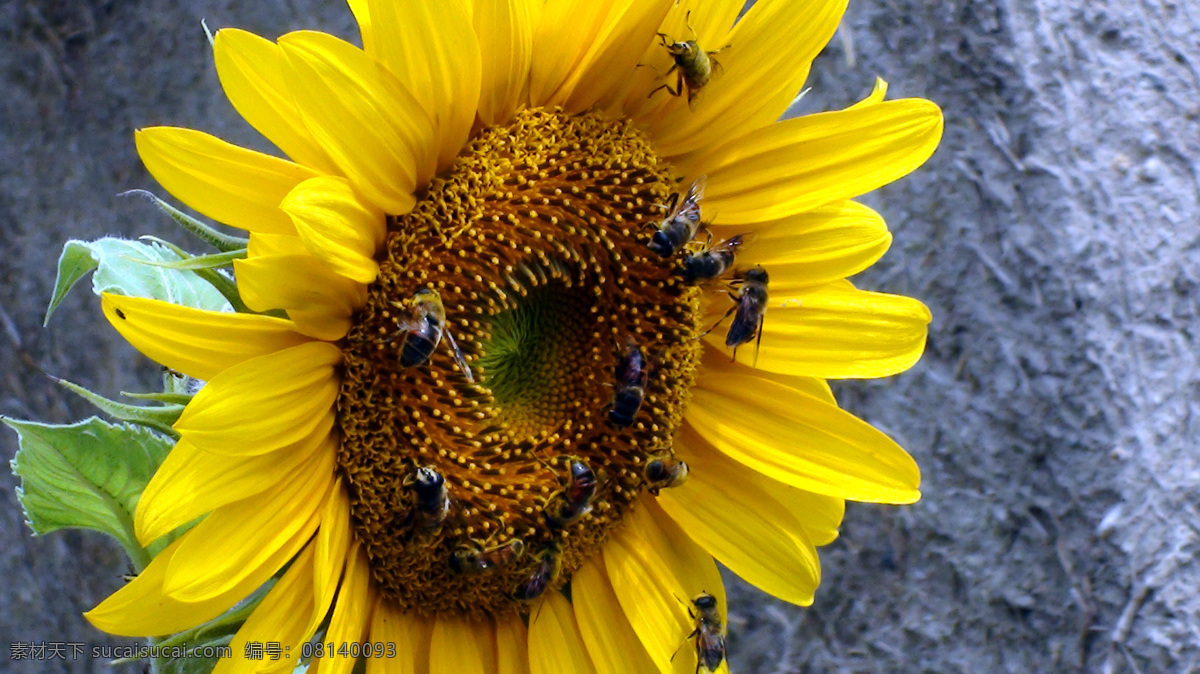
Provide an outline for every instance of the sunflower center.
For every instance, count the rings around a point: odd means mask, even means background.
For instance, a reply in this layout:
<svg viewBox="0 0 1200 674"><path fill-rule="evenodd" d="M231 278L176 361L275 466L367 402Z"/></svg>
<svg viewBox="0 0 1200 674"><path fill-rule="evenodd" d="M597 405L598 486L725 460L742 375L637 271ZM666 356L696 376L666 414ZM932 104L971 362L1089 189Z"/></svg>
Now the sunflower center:
<svg viewBox="0 0 1200 674"><path fill-rule="evenodd" d="M510 126L484 129L445 175L434 180L412 213L392 220L380 273L347 339L344 383L339 397L340 467L349 485L354 527L368 554L374 579L386 599L421 614L449 611L478 615L522 611L545 592L557 590L603 543L643 492L668 486L685 475L673 457L671 439L681 420L699 356L697 290L682 282L674 261L651 252L647 244L676 185L669 166L654 155L646 138L626 123L547 110L520 112Z"/></svg>

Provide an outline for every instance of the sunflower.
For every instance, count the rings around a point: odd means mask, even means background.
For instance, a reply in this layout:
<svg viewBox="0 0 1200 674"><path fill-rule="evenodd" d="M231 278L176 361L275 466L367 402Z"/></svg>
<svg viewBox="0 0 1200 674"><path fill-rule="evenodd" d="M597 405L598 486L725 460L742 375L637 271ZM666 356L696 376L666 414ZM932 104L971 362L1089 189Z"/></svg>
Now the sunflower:
<svg viewBox="0 0 1200 674"><path fill-rule="evenodd" d="M923 99L884 101L884 83L851 108L780 121L842 16L846 0L760 0L739 19L744 0L350 0L364 48L320 32L299 31L270 41L240 30L220 30L213 43L219 81L236 110L289 159L240 148L195 130L158 127L137 131L136 148L152 176L179 200L216 221L249 232L248 251L233 270L248 313L209 312L147 299L105 294L102 309L115 328L148 358L204 382L175 425L180 439L137 504L135 527L144 546L191 524L141 574L86 615L102 631L131 636L171 635L252 607L218 672L281 668L312 657L312 672L348 672L362 659L368 672L650 672L723 668L726 597L714 558L759 589L797 605L810 605L820 574L816 547L835 540L846 500L906 505L919 499L917 465L894 441L837 406L826 379L884 377L911 367L923 350L930 313L915 299L858 290L845 279L877 261L892 241L882 217L851 199L916 169L933 152L943 129L940 109ZM246 659L254 643L280 643L282 658Z"/></svg>

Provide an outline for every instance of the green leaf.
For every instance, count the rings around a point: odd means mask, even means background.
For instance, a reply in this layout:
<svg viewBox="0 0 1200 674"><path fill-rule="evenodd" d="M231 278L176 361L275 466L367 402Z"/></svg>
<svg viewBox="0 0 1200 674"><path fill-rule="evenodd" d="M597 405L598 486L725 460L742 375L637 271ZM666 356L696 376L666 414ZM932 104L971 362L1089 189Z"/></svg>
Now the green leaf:
<svg viewBox="0 0 1200 674"><path fill-rule="evenodd" d="M11 463L14 474L22 480L16 492L28 524L35 534L42 535L65 528L90 529L111 535L120 542L139 569L149 562L149 555L139 544L134 533L133 513L144 488L173 446L169 439L138 426L109 424L95 417L70 425L51 425L0 417L1 421L18 432L19 450Z"/></svg>
<svg viewBox="0 0 1200 674"><path fill-rule="evenodd" d="M228 251L244 248L248 245L248 239L224 234L218 231L209 225L180 211L148 191L139 189L126 191L119 196L140 196L145 197L187 231L221 251Z"/></svg>
<svg viewBox="0 0 1200 674"><path fill-rule="evenodd" d="M247 255L246 249L240 249L235 251L199 256L195 256L173 262L165 262L145 261L144 263L169 269L182 270L194 270L227 268L232 267L234 260L245 259ZM141 237L152 241L154 237Z"/></svg>
<svg viewBox="0 0 1200 674"><path fill-rule="evenodd" d="M66 243L58 264L58 273L53 294L46 314L45 323L49 322L50 317L70 289L87 273L94 270L93 289L95 293L110 292L128 296L157 299L194 308L221 312L229 307L223 295L193 271L176 270L152 266L148 263L177 262L184 258L163 246L114 238L103 238L92 242L71 240Z"/></svg>
<svg viewBox="0 0 1200 674"><path fill-rule="evenodd" d="M162 405L140 406L116 402L69 381L53 377L55 381L65 388L82 397L104 413L117 420L145 426L163 433L177 440L180 435L172 427L182 413L187 402L169 402Z"/></svg>

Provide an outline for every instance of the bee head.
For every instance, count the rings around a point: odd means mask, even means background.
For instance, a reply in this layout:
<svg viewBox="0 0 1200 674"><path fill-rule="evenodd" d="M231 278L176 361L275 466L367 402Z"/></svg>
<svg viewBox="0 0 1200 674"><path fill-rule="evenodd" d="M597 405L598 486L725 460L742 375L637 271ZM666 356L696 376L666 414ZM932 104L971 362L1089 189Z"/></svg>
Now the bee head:
<svg viewBox="0 0 1200 674"><path fill-rule="evenodd" d="M677 59L688 60L695 57L699 50L698 41L692 40L687 41L677 42L667 45L668 52Z"/></svg>
<svg viewBox="0 0 1200 674"><path fill-rule="evenodd" d="M652 251L657 253L662 256L668 255L672 248L669 240L665 233L660 230L654 232L649 247Z"/></svg>
<svg viewBox="0 0 1200 674"><path fill-rule="evenodd" d="M652 482L658 482L666 479L667 473L664 462L660 459L653 459L646 464L645 471L645 477Z"/></svg>
<svg viewBox="0 0 1200 674"><path fill-rule="evenodd" d="M471 567L477 558L478 554L476 550L468 546L461 546L454 551L451 556L449 562L451 570L455 573L462 573Z"/></svg>
<svg viewBox="0 0 1200 674"><path fill-rule="evenodd" d="M701 611L709 611L715 609L717 605L717 600L710 594L706 593L702 593L693 600L693 604Z"/></svg>
<svg viewBox="0 0 1200 674"><path fill-rule="evenodd" d="M444 485L444 479L442 475L432 468L424 467L416 469L415 489L419 498L431 498L435 496L440 492Z"/></svg>
<svg viewBox="0 0 1200 674"><path fill-rule="evenodd" d="M594 473L587 463L580 460L572 460L570 464L570 470L571 478L576 481L587 479L591 477Z"/></svg>
<svg viewBox="0 0 1200 674"><path fill-rule="evenodd" d="M766 270L761 267L755 267L745 272L744 279L747 281L760 283L764 284L768 282L768 274Z"/></svg>

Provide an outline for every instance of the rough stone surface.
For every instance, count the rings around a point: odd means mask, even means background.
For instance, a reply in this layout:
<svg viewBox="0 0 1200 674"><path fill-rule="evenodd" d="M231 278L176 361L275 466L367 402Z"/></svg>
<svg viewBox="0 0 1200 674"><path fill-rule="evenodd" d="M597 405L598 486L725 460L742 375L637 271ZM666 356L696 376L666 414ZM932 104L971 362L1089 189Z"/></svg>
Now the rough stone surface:
<svg viewBox="0 0 1200 674"><path fill-rule="evenodd" d="M1098 0L1082 4L1041 0L854 0L840 34L816 66L811 91L797 106L804 112L838 108L867 93L876 74L892 82L891 97L924 96L941 103L948 118L943 146L925 169L865 199L888 217L897 243L882 263L859 279L860 286L922 297L935 313L927 355L913 371L883 382L850 382L837 388L843 404L896 437L923 465L925 499L911 508L851 506L841 539L824 550L825 582L809 610L782 605L733 582L731 656L737 672L1179 672L1200 669L1200 572L1196 559L1200 517L1200 366L1195 345L1200 327L1200 241L1197 166L1200 148L1200 10L1169 0ZM127 188L154 187L133 153L132 129L150 124L190 125L254 147L263 143L234 115L218 89L199 19L273 35L303 26L352 35L349 16L336 1L9 0L0 11L0 269L0 414L62 422L92 413L42 376L49 371L109 395L149 386L157 374L116 337L85 290L68 300L46 330L40 324L63 239L176 233L143 202L114 196ZM120 584L126 567L119 549L94 535L68 534L32 539L20 519L9 476L1 483L0 645L19 640L109 642L78 615ZM19 672L101 671L101 662L4 664ZM0 444L9 456L16 444L6 431Z"/></svg>

